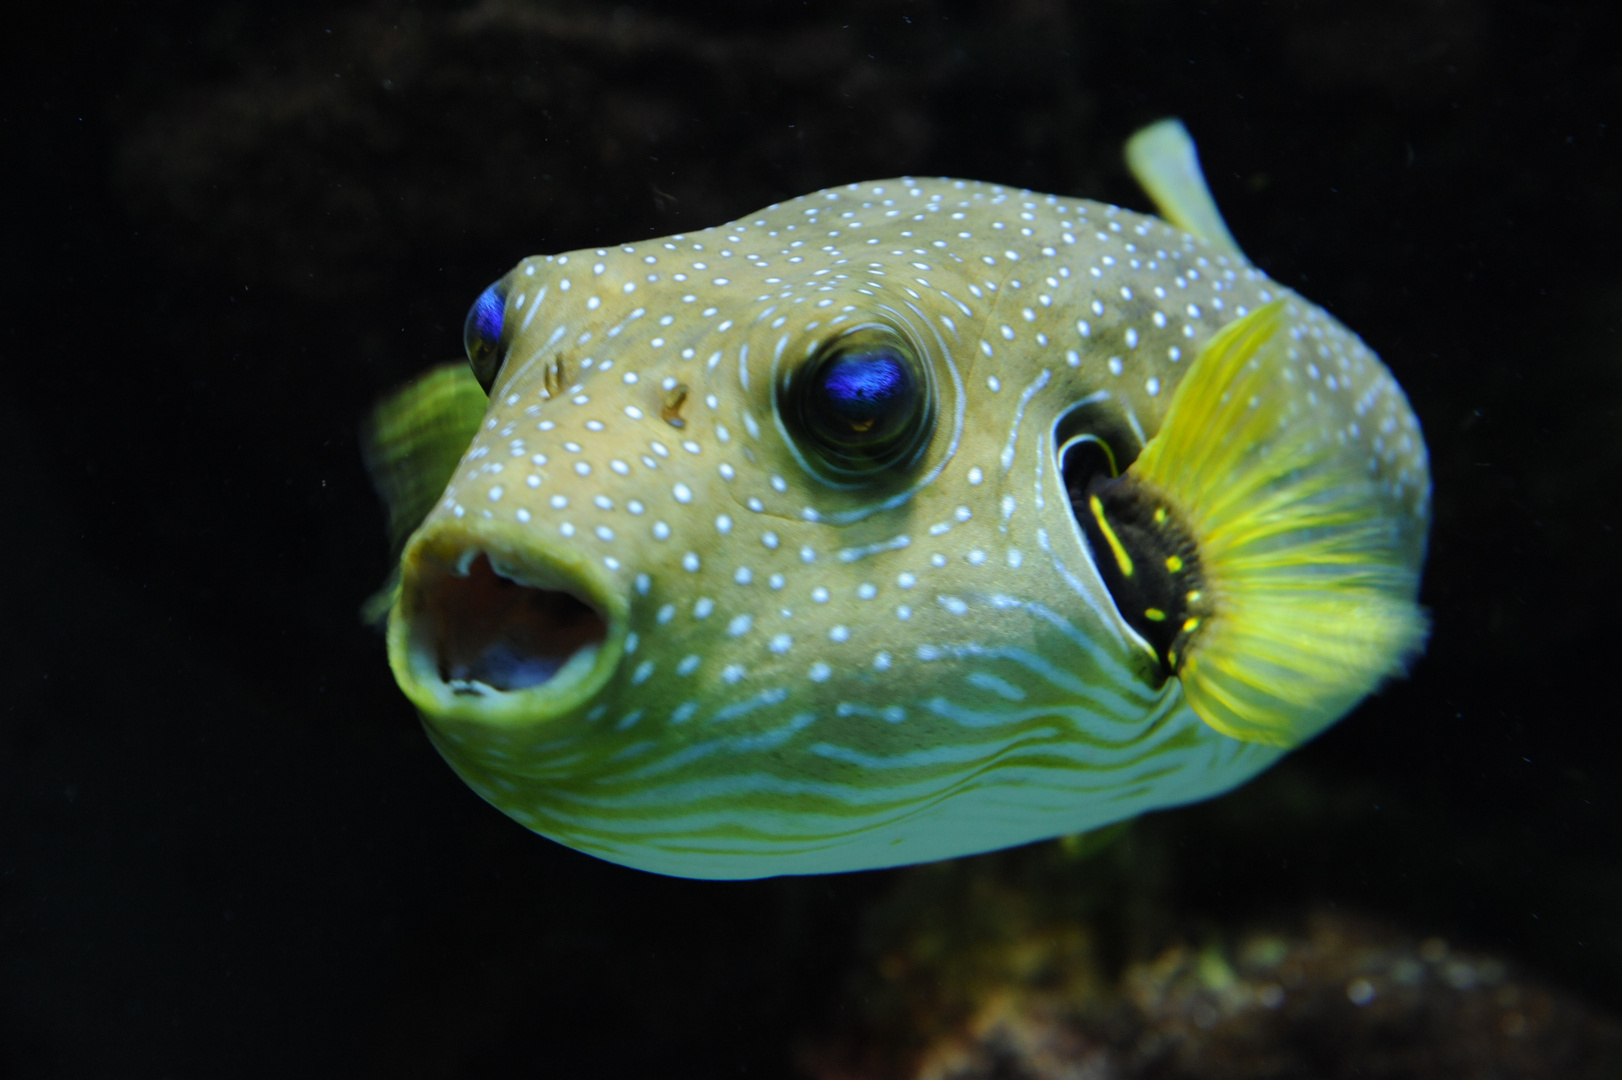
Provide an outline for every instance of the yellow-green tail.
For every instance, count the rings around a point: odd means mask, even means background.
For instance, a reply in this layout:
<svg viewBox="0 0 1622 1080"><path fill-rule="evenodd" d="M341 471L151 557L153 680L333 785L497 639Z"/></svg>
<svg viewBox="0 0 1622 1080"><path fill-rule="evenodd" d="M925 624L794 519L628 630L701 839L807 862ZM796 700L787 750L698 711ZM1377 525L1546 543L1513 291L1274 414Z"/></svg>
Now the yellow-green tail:
<svg viewBox="0 0 1622 1080"><path fill-rule="evenodd" d="M1399 501L1389 495L1364 454L1349 446L1319 409L1319 397L1293 363L1284 301L1276 301L1228 325L1201 353L1174 395L1163 425L1126 474L1177 513L1197 549L1201 595L1191 595L1187 619L1194 620L1171 661L1189 701L1206 724L1235 738L1277 745L1297 745L1331 723L1386 678L1401 673L1423 644L1428 625L1416 602L1419 566Z"/></svg>

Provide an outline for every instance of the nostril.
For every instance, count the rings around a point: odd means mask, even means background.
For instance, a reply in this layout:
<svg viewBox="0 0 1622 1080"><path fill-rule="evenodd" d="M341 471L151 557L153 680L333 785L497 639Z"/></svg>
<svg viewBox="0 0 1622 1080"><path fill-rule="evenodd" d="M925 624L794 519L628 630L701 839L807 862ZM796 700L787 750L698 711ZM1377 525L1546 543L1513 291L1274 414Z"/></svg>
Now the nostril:
<svg viewBox="0 0 1622 1080"><path fill-rule="evenodd" d="M482 551L466 563L466 572L442 574L422 597L439 678L458 695L527 689L548 683L575 658L589 664L608 635L606 620L596 609L568 591L530 586L501 575Z"/></svg>

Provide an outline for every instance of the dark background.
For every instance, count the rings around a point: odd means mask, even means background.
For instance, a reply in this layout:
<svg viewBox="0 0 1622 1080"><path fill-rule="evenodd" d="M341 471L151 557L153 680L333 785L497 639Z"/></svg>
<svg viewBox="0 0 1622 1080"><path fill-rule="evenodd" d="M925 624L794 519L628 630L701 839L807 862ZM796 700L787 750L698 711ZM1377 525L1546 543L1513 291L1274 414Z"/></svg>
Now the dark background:
<svg viewBox="0 0 1622 1080"><path fill-rule="evenodd" d="M355 609L388 570L381 523L355 449L357 419L380 391L457 352L461 317L478 290L521 256L702 227L825 185L910 172L957 175L1146 206L1120 164L1119 144L1138 125L1174 113L1189 123L1232 231L1256 262L1360 331L1408 389L1433 451L1437 514L1424 595L1436 632L1418 669L1242 793L1143 824L1176 861L1163 886L1175 910L1219 923L1326 901L1500 953L1612 1010L1622 1009L1622 712L1616 690L1622 511L1621 37L1613 3L1399 0L1215 3L1109 0L335 4L62 3L8 17L1 46L0 686L0 1076L488 1075L499 1068L561 1076L785 1075L805 1037L838 1019L864 916L895 873L719 885L659 878L596 862L528 834L466 791L428 746Z"/></svg>

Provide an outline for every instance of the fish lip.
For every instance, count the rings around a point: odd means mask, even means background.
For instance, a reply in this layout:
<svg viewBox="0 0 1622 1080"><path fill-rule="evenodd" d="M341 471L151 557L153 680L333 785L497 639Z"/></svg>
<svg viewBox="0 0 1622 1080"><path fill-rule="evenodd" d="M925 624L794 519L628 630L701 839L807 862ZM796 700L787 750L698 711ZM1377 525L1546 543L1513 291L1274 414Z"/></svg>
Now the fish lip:
<svg viewBox="0 0 1622 1080"><path fill-rule="evenodd" d="M409 540L401 559L402 585L390 614L387 641L390 666L403 693L432 721L462 721L513 727L547 722L581 709L601 692L617 669L624 654L629 602L597 566L573 552L537 546L532 532L489 520L473 525L449 518L428 523ZM502 689L442 677L442 661L436 644L441 630L430 615L430 597L452 579L465 578L482 555L496 575L526 588L566 593L594 611L604 627L596 643L574 651L553 676L536 685Z"/></svg>

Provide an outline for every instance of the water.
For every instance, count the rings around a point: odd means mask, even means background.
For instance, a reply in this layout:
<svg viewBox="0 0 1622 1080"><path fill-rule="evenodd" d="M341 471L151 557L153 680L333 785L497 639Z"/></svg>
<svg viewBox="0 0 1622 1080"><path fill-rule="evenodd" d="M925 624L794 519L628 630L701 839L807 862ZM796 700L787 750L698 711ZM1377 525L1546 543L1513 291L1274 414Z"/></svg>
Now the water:
<svg viewBox="0 0 1622 1080"><path fill-rule="evenodd" d="M918 1061L977 1021L1017 1075L1041 1075L984 1002L1003 990L1028 1013L1068 1001L1083 1019L1029 1037L1092 1032L1119 1076L1136 1060L1085 1024L1096 1003L1117 1001L1196 1076L1244 1065L1229 1035L1312 1031L1320 1076L1352 1065L1375 1020L1414 1045L1534 1047L1502 1068L1603 1076L1622 976L1622 745L1609 677L1619 559L1618 179L1605 105L1615 90L1605 7L1455 3L1281 6L864 4L342 8L81 5L7 39L7 367L0 421L7 471L0 767L0 1075L330 1075L824 1075L859 1058ZM478 801L430 750L355 609L388 571L381 524L355 450L356 420L381 390L458 351L462 315L484 284L521 256L705 226L826 184L912 172L969 176L1146 207L1119 161L1125 135L1167 113L1189 123L1232 231L1261 267L1337 314L1384 356L1427 426L1438 508L1424 594L1436 631L1417 671L1235 796L1147 820L1090 857L1049 847L920 870L725 885L656 878L600 863L530 835ZM1476 1075L1443 1054L1411 1075ZM1454 1026L1413 1022L1410 992Z"/></svg>

